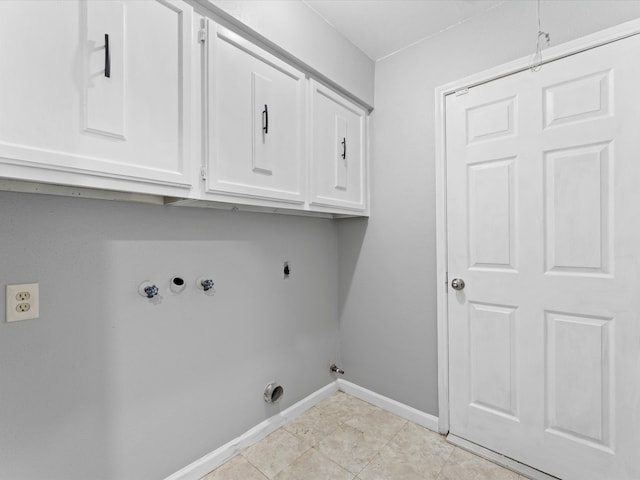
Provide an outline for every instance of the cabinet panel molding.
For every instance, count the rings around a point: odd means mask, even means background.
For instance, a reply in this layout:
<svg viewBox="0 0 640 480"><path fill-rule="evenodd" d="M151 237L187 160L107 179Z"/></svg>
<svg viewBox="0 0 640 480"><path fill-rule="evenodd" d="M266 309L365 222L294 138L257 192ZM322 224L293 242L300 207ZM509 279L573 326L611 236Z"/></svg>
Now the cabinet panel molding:
<svg viewBox="0 0 640 480"><path fill-rule="evenodd" d="M304 183L305 165L305 102L306 80L304 74L230 30L207 20L206 65L205 97L208 97L207 146L206 160L207 170L206 194L225 194L231 197L272 200L302 205L305 199Z"/></svg>
<svg viewBox="0 0 640 480"><path fill-rule="evenodd" d="M310 204L319 208L323 207L367 214L368 193L367 168L367 111L311 79L311 117L310 128L311 154L310 177L311 191Z"/></svg>

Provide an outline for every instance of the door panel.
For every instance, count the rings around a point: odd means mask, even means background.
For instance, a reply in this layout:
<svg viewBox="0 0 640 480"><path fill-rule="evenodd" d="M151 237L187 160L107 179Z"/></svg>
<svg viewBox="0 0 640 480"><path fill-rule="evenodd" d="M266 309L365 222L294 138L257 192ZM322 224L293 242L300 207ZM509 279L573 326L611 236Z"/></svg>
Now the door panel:
<svg viewBox="0 0 640 480"><path fill-rule="evenodd" d="M603 72L599 72L580 78L576 78L546 87L544 91L544 108L545 128L579 121L599 116L605 116L610 114L611 94L611 69Z"/></svg>
<svg viewBox="0 0 640 480"><path fill-rule="evenodd" d="M609 273L610 237L612 233L610 212L612 189L610 183L612 178L610 155L611 146L609 142L599 144L569 148L545 154L544 162L545 220L545 230L546 272L563 272L567 274L594 273Z"/></svg>
<svg viewBox="0 0 640 480"><path fill-rule="evenodd" d="M640 301L636 292L640 279L640 229L638 221L640 162L640 138L636 130L640 116L639 67L628 59L640 56L640 38L632 37L547 64L538 72L524 71L470 89L466 95L446 97L448 277L465 279L465 290L448 292L450 359L450 433L564 479L639 480L640 410Z"/></svg>
<svg viewBox="0 0 640 480"><path fill-rule="evenodd" d="M506 158L468 165L469 223L469 234L468 238L469 246L470 268L487 268L492 269L499 268L513 269L515 261L515 201L514 180L515 158Z"/></svg>
<svg viewBox="0 0 640 480"><path fill-rule="evenodd" d="M516 97L496 100L467 110L467 143L470 144L483 141L492 140L507 136L513 135L515 131L515 105Z"/></svg>
<svg viewBox="0 0 640 480"><path fill-rule="evenodd" d="M516 371L516 345L515 338L517 309L509 306L482 304L469 301L469 335L470 339L469 348L470 370L470 405L517 421L517 398L518 392L515 375Z"/></svg>
<svg viewBox="0 0 640 480"><path fill-rule="evenodd" d="M611 393L612 371L612 344L611 327L613 319L609 318L582 316L557 312L545 312L546 322L546 390L547 394L546 427L548 432L563 436L574 441L611 448L611 421L613 417Z"/></svg>

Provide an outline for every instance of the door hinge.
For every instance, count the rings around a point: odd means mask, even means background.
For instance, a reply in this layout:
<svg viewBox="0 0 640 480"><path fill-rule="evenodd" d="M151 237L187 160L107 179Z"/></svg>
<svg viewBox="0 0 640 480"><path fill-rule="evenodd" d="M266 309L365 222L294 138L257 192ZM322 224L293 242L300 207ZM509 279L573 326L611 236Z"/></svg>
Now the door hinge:
<svg viewBox="0 0 640 480"><path fill-rule="evenodd" d="M444 282L447 293L448 291L448 283L449 285L448 277L448 272L445 272L445 280Z"/></svg>
<svg viewBox="0 0 640 480"><path fill-rule="evenodd" d="M207 33L206 29L202 28L204 29L200 29L198 33L198 41L201 43L205 43L207 39Z"/></svg>
<svg viewBox="0 0 640 480"><path fill-rule="evenodd" d="M469 88L465 87L465 88L458 90L455 93L456 96L461 96L469 93Z"/></svg>

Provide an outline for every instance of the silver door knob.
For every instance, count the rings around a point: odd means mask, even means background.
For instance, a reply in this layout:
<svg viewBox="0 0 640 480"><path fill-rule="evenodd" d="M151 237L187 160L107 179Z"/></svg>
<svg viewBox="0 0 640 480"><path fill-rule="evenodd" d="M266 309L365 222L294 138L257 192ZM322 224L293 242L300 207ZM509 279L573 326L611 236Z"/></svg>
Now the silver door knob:
<svg viewBox="0 0 640 480"><path fill-rule="evenodd" d="M451 281L451 286L454 290L458 290L459 291L464 289L465 288L465 284L464 280L459 278L456 278Z"/></svg>

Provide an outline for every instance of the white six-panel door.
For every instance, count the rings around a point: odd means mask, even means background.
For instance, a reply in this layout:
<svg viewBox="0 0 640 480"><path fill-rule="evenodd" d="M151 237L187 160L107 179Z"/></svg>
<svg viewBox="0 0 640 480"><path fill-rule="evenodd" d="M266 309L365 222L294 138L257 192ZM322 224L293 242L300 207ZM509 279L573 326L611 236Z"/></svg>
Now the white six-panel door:
<svg viewBox="0 0 640 480"><path fill-rule="evenodd" d="M464 279L464 290L448 289L449 338L450 433L565 480L640 480L640 91L640 37L634 36L545 65L540 72L523 71L470 89L466 95L448 95L446 105L448 277Z"/></svg>

